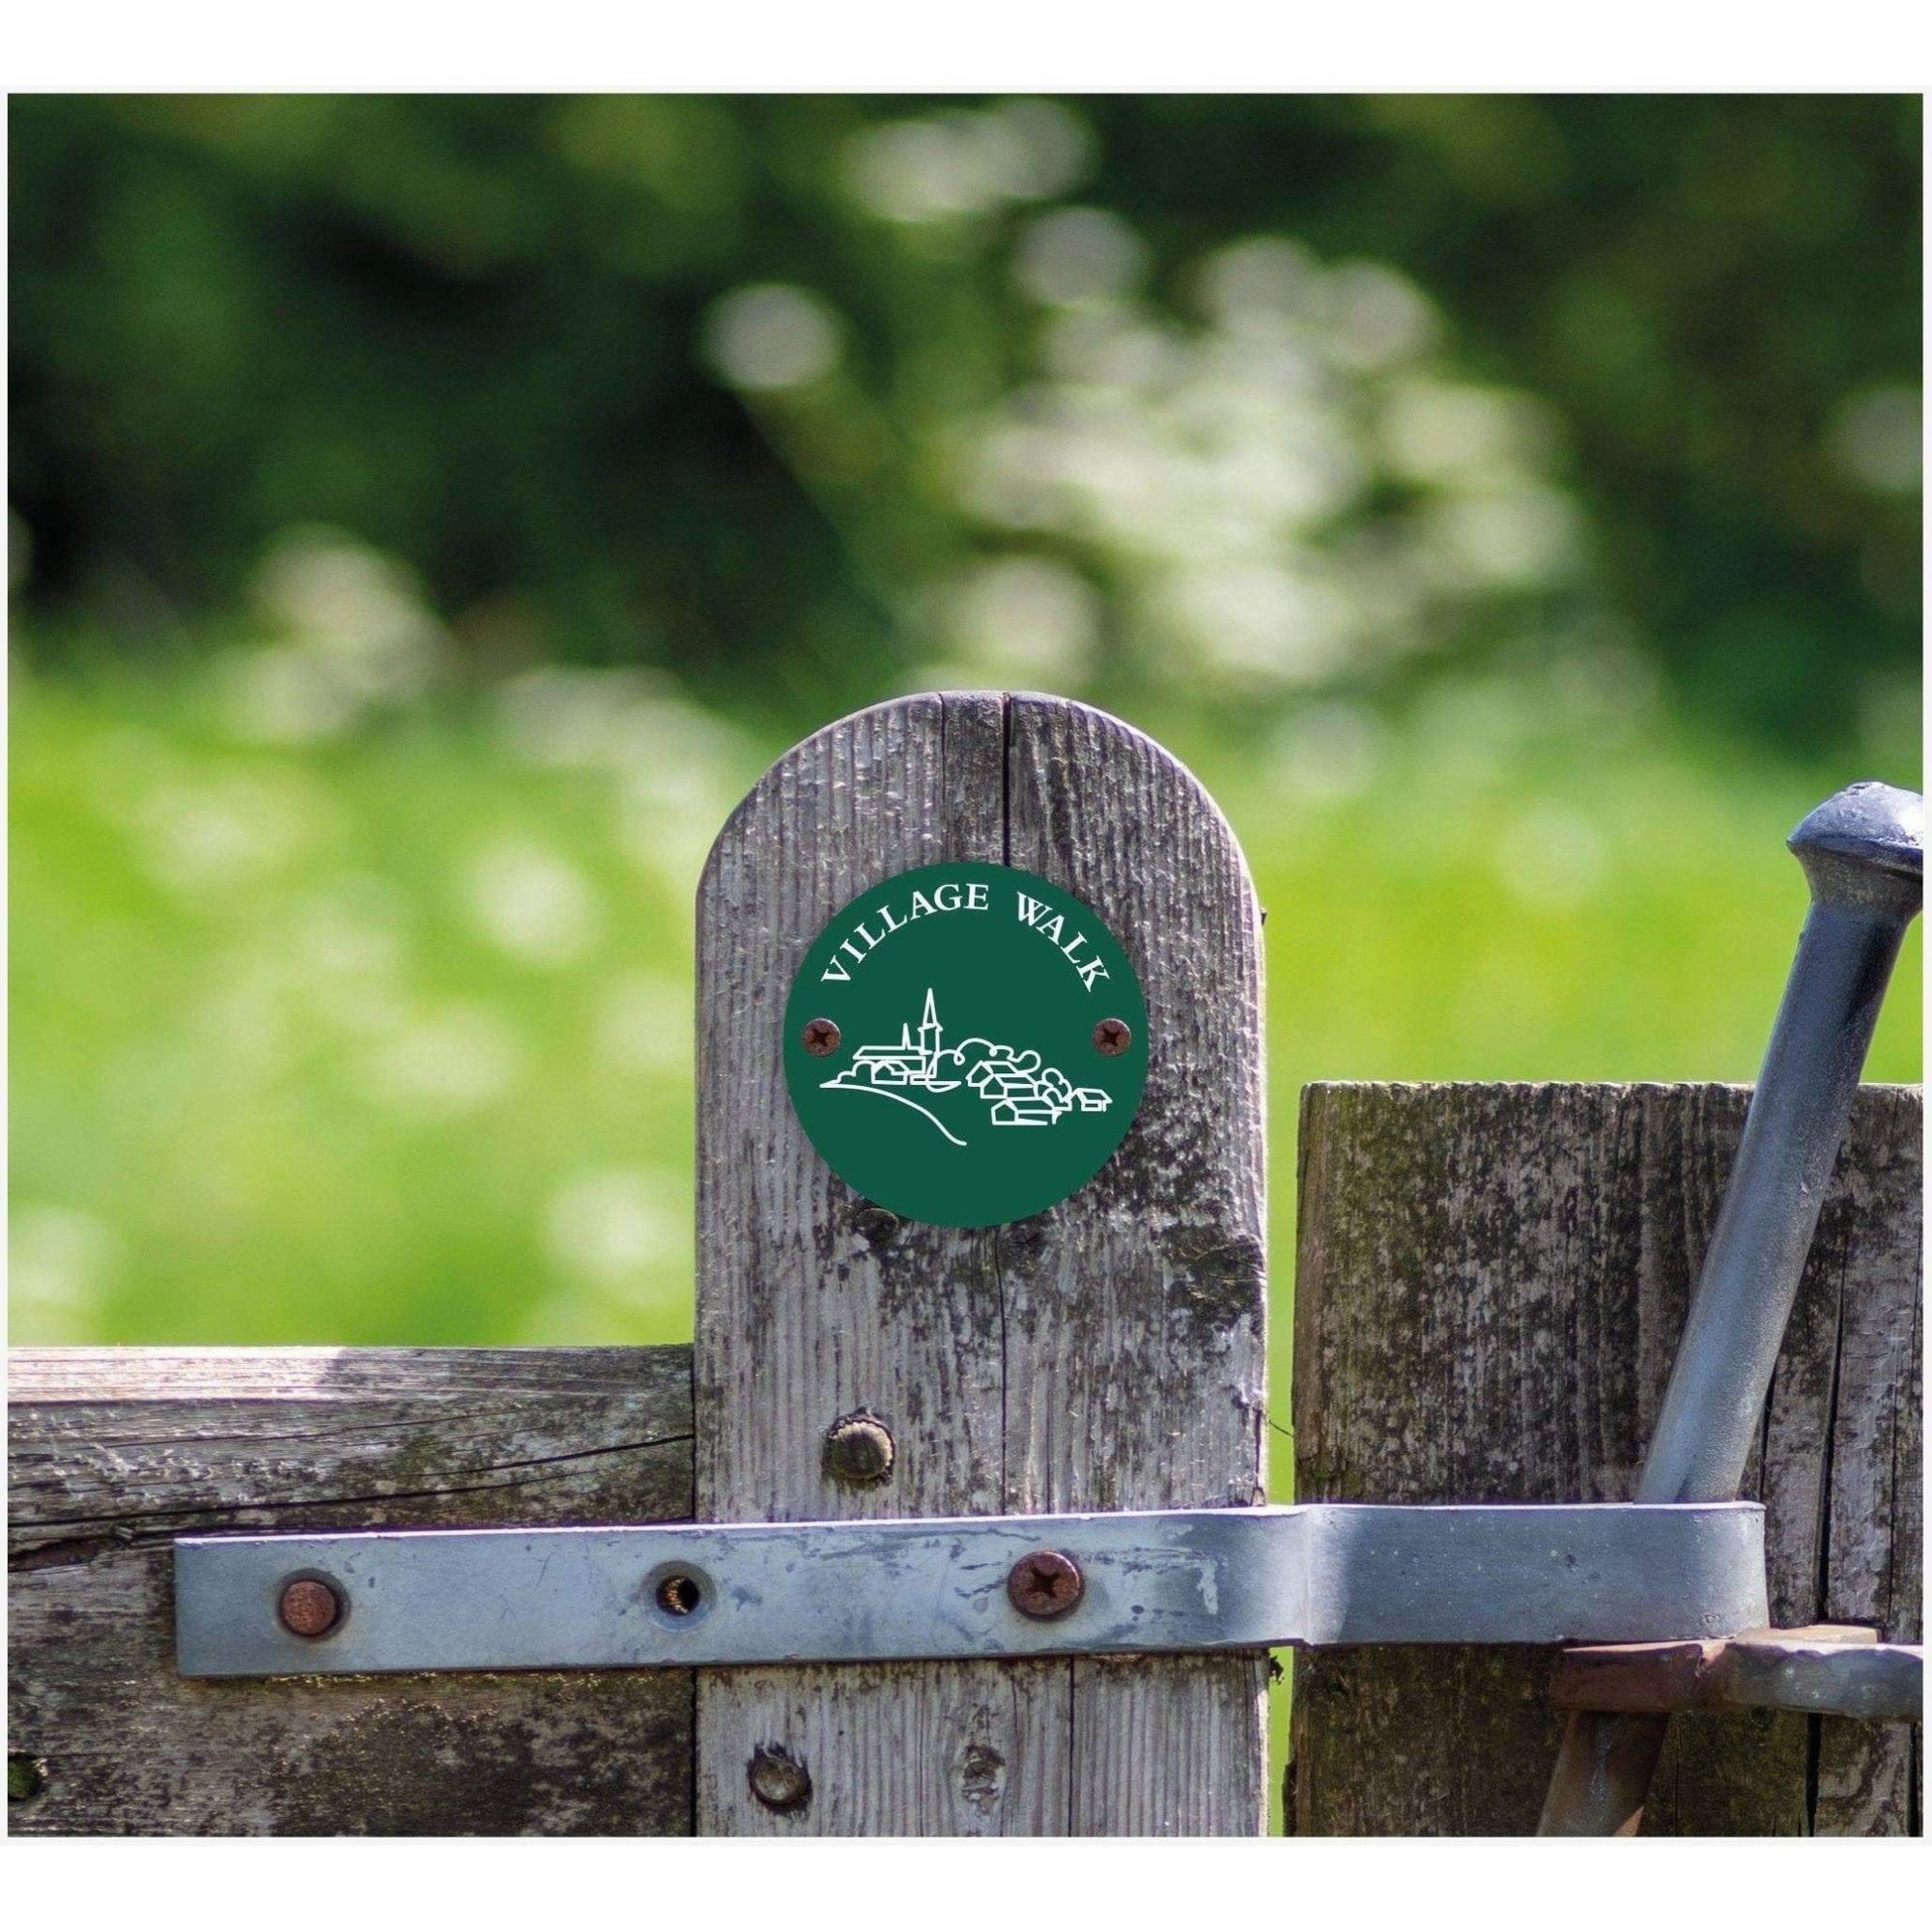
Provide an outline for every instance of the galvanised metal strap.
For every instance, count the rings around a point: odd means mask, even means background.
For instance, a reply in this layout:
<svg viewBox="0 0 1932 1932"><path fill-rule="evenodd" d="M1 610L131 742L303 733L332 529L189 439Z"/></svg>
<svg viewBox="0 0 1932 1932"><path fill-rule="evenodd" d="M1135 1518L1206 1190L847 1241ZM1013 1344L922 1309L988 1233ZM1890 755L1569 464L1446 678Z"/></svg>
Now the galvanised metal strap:
<svg viewBox="0 0 1932 1932"><path fill-rule="evenodd" d="M1762 1510L1753 1504L1371 1506L1338 1505L936 1520L182 1538L175 1543L178 1669L196 1677L908 1661L1403 1642L1534 1643L1721 1637L1767 1623Z"/></svg>

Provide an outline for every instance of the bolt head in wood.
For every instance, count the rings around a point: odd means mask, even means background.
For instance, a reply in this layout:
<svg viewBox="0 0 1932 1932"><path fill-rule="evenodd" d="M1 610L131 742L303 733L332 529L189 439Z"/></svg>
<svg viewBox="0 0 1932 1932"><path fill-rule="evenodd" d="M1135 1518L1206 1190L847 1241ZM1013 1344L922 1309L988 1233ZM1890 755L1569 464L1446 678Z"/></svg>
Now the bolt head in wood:
<svg viewBox="0 0 1932 1932"><path fill-rule="evenodd" d="M1065 1554L1052 1550L1035 1550L1014 1563L1008 1579L1008 1594L1014 1607L1028 1617L1044 1621L1064 1615L1078 1604L1084 1592L1084 1579L1077 1564Z"/></svg>
<svg viewBox="0 0 1932 1932"><path fill-rule="evenodd" d="M873 1252L889 1247L898 1234L902 1225L899 1217L874 1204L865 1203L855 1210L852 1217L852 1226Z"/></svg>
<svg viewBox="0 0 1932 1932"><path fill-rule="evenodd" d="M282 1589L278 1602L278 1619L291 1634L309 1639L319 1639L334 1629L341 1619L343 1605L335 1589L326 1580L310 1577L292 1579Z"/></svg>
<svg viewBox="0 0 1932 1932"><path fill-rule="evenodd" d="M748 1785L755 1801L767 1809L781 1813L797 1811L810 1803L812 1787L809 1770L782 1746L770 1744L757 1747L747 1763Z"/></svg>
<svg viewBox="0 0 1932 1932"><path fill-rule="evenodd" d="M824 1468L828 1478L853 1488L883 1482L891 1472L895 1457L895 1442L885 1424L866 1410L838 1418L827 1433L824 1450Z"/></svg>
<svg viewBox="0 0 1932 1932"><path fill-rule="evenodd" d="M819 1057L829 1056L838 1048L841 1037L840 1029L834 1021L823 1017L810 1019L803 1029L802 1043L809 1054Z"/></svg>
<svg viewBox="0 0 1932 1932"><path fill-rule="evenodd" d="M1092 1037L1094 1046L1103 1056L1116 1057L1124 1053L1132 1043L1132 1030L1124 1020L1110 1017L1103 1019L1094 1026Z"/></svg>

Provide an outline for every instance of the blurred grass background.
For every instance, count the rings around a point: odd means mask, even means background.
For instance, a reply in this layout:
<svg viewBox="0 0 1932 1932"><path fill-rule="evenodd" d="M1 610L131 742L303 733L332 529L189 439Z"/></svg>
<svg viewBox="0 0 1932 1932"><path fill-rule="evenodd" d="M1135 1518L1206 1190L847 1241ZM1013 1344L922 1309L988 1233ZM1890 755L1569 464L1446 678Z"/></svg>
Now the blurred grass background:
<svg viewBox="0 0 1932 1932"><path fill-rule="evenodd" d="M11 1331L14 1343L468 1343L666 1342L691 1334L691 900L708 840L769 758L847 708L929 686L1021 686L1100 701L1183 755L1230 812L1268 908L1275 1403L1288 1406L1296 1095L1310 1079L1750 1079L1805 902L1782 838L1809 805L1857 776L1920 782L1920 104L1915 98L43 98L10 102ZM1869 1078L1919 1078L1917 934L1874 1044Z"/></svg>
<svg viewBox="0 0 1932 1932"><path fill-rule="evenodd" d="M770 752L656 688L548 670L484 697L426 706L319 747L237 742L209 688L110 663L50 676L15 668L13 692L12 1330L14 1341L519 1343L682 1340L691 1332L691 897L709 837ZM1751 1078L1805 903L1782 836L1842 774L1674 743L1626 691L1539 689L1515 678L1351 740L1347 770L1285 751L1245 757L1168 730L1227 808L1251 858L1268 920L1277 1402L1287 1394L1294 1130L1298 1089L1310 1078ZM1915 1080L1920 1067L1916 935L1873 1048L1870 1078Z"/></svg>

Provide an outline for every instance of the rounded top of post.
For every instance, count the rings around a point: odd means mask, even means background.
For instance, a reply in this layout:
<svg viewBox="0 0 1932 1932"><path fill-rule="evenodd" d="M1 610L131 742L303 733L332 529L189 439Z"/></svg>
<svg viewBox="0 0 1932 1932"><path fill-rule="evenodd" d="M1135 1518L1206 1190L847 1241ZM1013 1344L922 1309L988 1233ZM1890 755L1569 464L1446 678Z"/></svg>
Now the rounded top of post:
<svg viewBox="0 0 1932 1932"><path fill-rule="evenodd" d="M1786 842L1810 878L1815 897L1887 902L1908 913L1917 910L1922 897L1923 800L1919 794L1868 780L1850 785L1817 807L1799 825Z"/></svg>

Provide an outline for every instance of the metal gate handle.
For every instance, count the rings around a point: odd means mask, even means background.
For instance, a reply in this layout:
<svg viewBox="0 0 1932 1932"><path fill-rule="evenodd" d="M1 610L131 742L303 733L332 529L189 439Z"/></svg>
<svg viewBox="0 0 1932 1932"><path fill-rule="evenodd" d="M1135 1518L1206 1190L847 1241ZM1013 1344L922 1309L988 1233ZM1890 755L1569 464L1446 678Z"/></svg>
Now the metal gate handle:
<svg viewBox="0 0 1932 1932"><path fill-rule="evenodd" d="M1734 1497L1742 1482L1823 1201L1898 949L1922 901L1922 798L1868 781L1839 792L1806 816L1788 842L1810 881L1812 899L1637 1490L1638 1500L1663 1503ZM1636 1830L1664 1736L1666 1718L1577 1713L1568 1725L1539 1827L1540 1834L1622 1834Z"/></svg>

